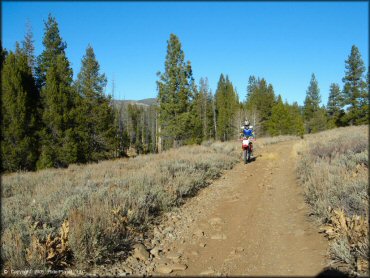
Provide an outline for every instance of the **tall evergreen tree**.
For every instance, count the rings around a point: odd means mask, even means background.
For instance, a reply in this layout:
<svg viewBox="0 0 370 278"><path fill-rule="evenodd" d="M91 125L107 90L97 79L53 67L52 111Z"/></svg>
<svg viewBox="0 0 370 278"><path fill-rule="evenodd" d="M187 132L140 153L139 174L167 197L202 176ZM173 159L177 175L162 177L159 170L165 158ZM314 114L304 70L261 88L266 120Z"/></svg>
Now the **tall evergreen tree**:
<svg viewBox="0 0 370 278"><path fill-rule="evenodd" d="M312 134L313 133L326 130L328 127L328 119L326 107L322 106L313 114L313 117L309 123L311 130Z"/></svg>
<svg viewBox="0 0 370 278"><path fill-rule="evenodd" d="M316 128L317 124L315 121L321 121L321 110L319 113L321 98L320 91L317 80L314 74L314 72L311 77L310 83L308 88L306 92L306 99L305 97L303 112L304 110L304 118L306 126L306 130L308 133L315 132L312 130L319 130ZM320 117L317 117L319 116L314 114L320 113Z"/></svg>
<svg viewBox="0 0 370 278"><path fill-rule="evenodd" d="M34 170L38 154L38 141L36 137L37 125L37 91L34 79L32 75L32 71L28 64L28 57L20 50L18 43L14 54L12 51L6 58L2 72L2 124L1 144L2 164L2 170L10 171L23 170Z"/></svg>
<svg viewBox="0 0 370 278"><path fill-rule="evenodd" d="M7 50L5 49L3 49L2 45L2 41L0 44L0 66L2 71L3 65L4 63L8 54Z"/></svg>
<svg viewBox="0 0 370 278"><path fill-rule="evenodd" d="M301 110L297 102L294 102L293 105L289 105L289 112L291 119L291 128L289 134L291 134L303 137L305 131L304 126L304 120L302 115Z"/></svg>
<svg viewBox="0 0 370 278"><path fill-rule="evenodd" d="M45 25L46 27L43 42L45 48L42 54L38 58L38 65L36 69L38 76L39 85L42 85L41 94L43 128L40 133L42 146L39 160L37 163L37 168L56 167L64 167L71 163L80 161L79 141L80 141L74 129L76 122L76 93L72 86L72 81L73 73L68 60L65 54L65 43L63 43L59 35L58 26L54 18L49 15L48 21Z"/></svg>
<svg viewBox="0 0 370 278"><path fill-rule="evenodd" d="M34 50L35 50L34 46L34 42L32 29L30 23L31 22L27 22L26 28L26 34L24 39L22 42L22 49L27 57L28 61L28 65L32 70L33 75L35 72L35 57Z"/></svg>
<svg viewBox="0 0 370 278"><path fill-rule="evenodd" d="M251 75L252 76L249 76L247 89L246 102L248 102L249 105L252 105L253 103L254 102L250 100L254 97L252 95L255 90L256 90L258 85L258 81L255 76ZM249 99L249 103L248 101Z"/></svg>
<svg viewBox="0 0 370 278"><path fill-rule="evenodd" d="M267 130L268 121L270 118L272 113L272 109L275 103L275 95L274 90L272 85L267 83L265 79L257 79L253 76L251 76L248 82L246 104L246 109L249 116L249 120L251 121L253 117L253 123L258 117L258 124L260 125L259 134L264 134Z"/></svg>
<svg viewBox="0 0 370 278"><path fill-rule="evenodd" d="M104 95L104 89L107 83L106 75L100 73L100 66L96 58L93 48L89 45L83 58L81 67L76 84L77 91L80 99L77 111L78 117L78 125L77 129L83 143L83 148L84 160L89 161L96 161L114 156L114 140L115 136L114 115L113 107L110 104L110 98Z"/></svg>
<svg viewBox="0 0 370 278"><path fill-rule="evenodd" d="M267 123L268 131L271 136L284 135L297 135L302 137L304 133L304 124L302 116L300 113L299 107L297 103L293 103L293 105L289 105L287 102L283 103L280 94L277 99L276 103L272 109L272 114L270 118Z"/></svg>
<svg viewBox="0 0 370 278"><path fill-rule="evenodd" d="M38 87L40 88L44 86L46 81L46 75L49 68L54 64L54 66L59 55L65 55L65 50L67 46L65 42L63 42L61 37L59 33L59 29L58 24L55 18L49 13L48 19L45 23L45 32L43 40L43 44L45 48L41 55L37 57L37 65L35 70L37 79L36 77Z"/></svg>
<svg viewBox="0 0 370 278"><path fill-rule="evenodd" d="M313 116L314 112L318 110L320 106L321 98L317 80L314 73L312 73L312 74L309 86L306 92L306 97L304 103L304 114L305 120L310 120Z"/></svg>
<svg viewBox="0 0 370 278"><path fill-rule="evenodd" d="M238 95L235 91L233 86L228 77L225 78L223 74L221 74L220 77L215 95L216 110L217 124L217 129L218 139L225 141L229 140L235 136L238 128L235 125L235 117L236 117L239 105Z"/></svg>
<svg viewBox="0 0 370 278"><path fill-rule="evenodd" d="M204 121L204 103L206 100L205 94L203 92L201 87L200 90L195 90L194 94L194 98L192 102L192 111L191 115L192 121L192 137L191 141L194 143L201 143L202 139L204 139L204 132L205 132L203 119Z"/></svg>
<svg viewBox="0 0 370 278"><path fill-rule="evenodd" d="M276 103L272 109L272 115L268 122L267 127L268 125L268 131L271 136L274 136L286 134L286 129L289 124L288 113L288 112L284 104L280 95L278 95Z"/></svg>
<svg viewBox="0 0 370 278"><path fill-rule="evenodd" d="M330 91L328 100L327 109L329 121L329 126L332 127L337 127L342 125L341 122L344 112L342 108L343 106L343 102L342 93L340 89L338 84L334 83L333 82L330 86Z"/></svg>
<svg viewBox="0 0 370 278"><path fill-rule="evenodd" d="M167 48L167 53L165 63L165 73L158 73L159 77L159 81L157 81L158 89L159 115L160 141L163 141L163 146L165 149L171 147L171 145L176 146L183 143L190 138L192 133L191 126L191 101L194 96L192 71L190 62L185 63L185 57L179 38L175 35L171 33Z"/></svg>
<svg viewBox="0 0 370 278"><path fill-rule="evenodd" d="M347 106L347 112L344 118L345 123L350 125L368 123L368 87L366 86L365 69L364 63L358 48L354 44L351 49L351 52L348 58L345 62L345 69L346 67L345 76L343 79L344 85L343 93L344 101Z"/></svg>

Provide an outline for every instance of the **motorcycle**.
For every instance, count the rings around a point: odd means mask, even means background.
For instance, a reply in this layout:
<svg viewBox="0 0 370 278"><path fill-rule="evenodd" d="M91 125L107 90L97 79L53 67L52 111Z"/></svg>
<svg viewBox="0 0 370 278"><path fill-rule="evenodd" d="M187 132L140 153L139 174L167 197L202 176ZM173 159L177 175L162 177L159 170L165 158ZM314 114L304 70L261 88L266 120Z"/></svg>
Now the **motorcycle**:
<svg viewBox="0 0 370 278"><path fill-rule="evenodd" d="M251 154L253 150L253 144L251 138L247 137L243 137L242 141L243 159L244 163L246 164L251 161Z"/></svg>

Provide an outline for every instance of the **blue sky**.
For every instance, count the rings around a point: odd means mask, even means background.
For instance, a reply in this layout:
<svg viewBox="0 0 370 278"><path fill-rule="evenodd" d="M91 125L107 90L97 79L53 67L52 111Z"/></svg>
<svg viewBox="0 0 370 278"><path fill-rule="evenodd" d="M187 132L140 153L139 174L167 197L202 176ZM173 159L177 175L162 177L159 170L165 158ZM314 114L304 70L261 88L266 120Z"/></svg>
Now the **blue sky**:
<svg viewBox="0 0 370 278"><path fill-rule="evenodd" d="M263 77L274 86L275 92L290 102L296 101L302 105L311 76L315 72L321 92L323 104L327 103L330 84L334 82L342 85L345 68L344 62L350 53L351 46L355 44L359 48L366 66L368 66L368 42L369 38L368 21L368 2L138 2L2 2L2 38L4 47L11 50L15 49L15 42L23 40L27 19L31 24L35 41L35 55L39 54L43 51L42 41L44 29L44 23L49 13L56 17L63 40L67 42L67 55L72 65L75 78L80 69L81 59L89 43L93 46L102 71L107 75L109 83L106 92L111 93L111 81L114 76L116 89L115 97L121 99L139 99L155 97L157 93L156 89L157 71L163 71L167 44L170 33L174 33L180 38L185 54L185 59L191 61L196 82L202 77L208 77L212 92L216 90L218 80L221 73L227 74L236 88L241 100L245 99L248 77L252 75Z"/></svg>

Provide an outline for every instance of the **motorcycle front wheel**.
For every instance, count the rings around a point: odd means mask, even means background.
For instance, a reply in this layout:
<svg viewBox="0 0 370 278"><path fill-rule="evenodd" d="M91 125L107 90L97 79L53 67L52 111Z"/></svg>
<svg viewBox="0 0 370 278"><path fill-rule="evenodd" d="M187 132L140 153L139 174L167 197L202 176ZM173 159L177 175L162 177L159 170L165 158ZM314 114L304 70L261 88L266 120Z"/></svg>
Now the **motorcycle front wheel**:
<svg viewBox="0 0 370 278"><path fill-rule="evenodd" d="M248 162L248 153L249 153L247 149L244 149L243 152L243 160L246 165Z"/></svg>

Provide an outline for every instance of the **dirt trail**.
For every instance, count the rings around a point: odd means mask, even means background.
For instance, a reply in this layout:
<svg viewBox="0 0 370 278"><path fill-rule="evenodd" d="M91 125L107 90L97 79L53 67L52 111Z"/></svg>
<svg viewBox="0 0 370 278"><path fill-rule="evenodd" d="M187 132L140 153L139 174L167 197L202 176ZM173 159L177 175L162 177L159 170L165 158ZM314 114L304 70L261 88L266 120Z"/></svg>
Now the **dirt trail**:
<svg viewBox="0 0 370 278"><path fill-rule="evenodd" d="M313 276L321 272L326 265L327 242L318 232L314 224L309 222L307 206L304 202L302 190L297 184L295 173L296 154L294 150L300 141L291 141L260 147L256 144L256 160L246 165L240 163L194 197L190 199L181 207L164 215L162 222L154 228L152 236L144 241L143 251L138 251L139 256L132 255L127 260L105 270L104 274L123 275L127 274L142 275L227 275L274 275ZM151 252L150 257L145 248Z"/></svg>
<svg viewBox="0 0 370 278"><path fill-rule="evenodd" d="M257 158L254 162L246 165L240 163L209 187L205 189L196 197L191 200L177 212L181 220L176 223L164 223L164 227L173 225L176 230L182 230L182 241L176 240L166 243L165 251L179 254L176 262L185 263L188 267L183 271L174 271L170 275L197 275L201 274L218 275L297 275L314 276L325 268L325 258L327 243L318 233L313 223L309 222L307 215L308 211L304 201L301 188L297 184L294 170L296 157L293 146L296 142L291 141L268 146L256 152ZM191 215L190 223L181 223L182 215L187 213ZM168 264L165 257L157 259L157 265L163 263Z"/></svg>

